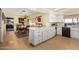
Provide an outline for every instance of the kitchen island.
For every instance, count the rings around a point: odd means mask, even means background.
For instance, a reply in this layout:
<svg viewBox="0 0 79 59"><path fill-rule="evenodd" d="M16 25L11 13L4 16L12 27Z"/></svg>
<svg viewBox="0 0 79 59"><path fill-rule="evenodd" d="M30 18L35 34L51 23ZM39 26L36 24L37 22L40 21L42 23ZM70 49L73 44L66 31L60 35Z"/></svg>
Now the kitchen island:
<svg viewBox="0 0 79 59"><path fill-rule="evenodd" d="M56 35L56 31L55 27L30 27L29 30L29 42L34 46L35 46L43 42L48 40Z"/></svg>

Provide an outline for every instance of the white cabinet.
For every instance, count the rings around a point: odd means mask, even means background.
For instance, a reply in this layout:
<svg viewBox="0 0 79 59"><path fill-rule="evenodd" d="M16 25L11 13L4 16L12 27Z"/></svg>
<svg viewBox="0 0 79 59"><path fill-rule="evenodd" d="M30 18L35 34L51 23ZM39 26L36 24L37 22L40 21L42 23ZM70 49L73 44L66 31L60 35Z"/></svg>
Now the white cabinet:
<svg viewBox="0 0 79 59"><path fill-rule="evenodd" d="M34 41L35 45L41 43L42 41L42 30L41 29L37 29L34 33Z"/></svg>
<svg viewBox="0 0 79 59"><path fill-rule="evenodd" d="M53 28L48 28L48 39L50 39L52 35L53 32L52 31Z"/></svg>
<svg viewBox="0 0 79 59"><path fill-rule="evenodd" d="M49 40L48 39L48 30L47 29L43 29L43 41Z"/></svg>
<svg viewBox="0 0 79 59"><path fill-rule="evenodd" d="M51 28L51 37L54 37L56 35L56 31L55 27L53 28Z"/></svg>
<svg viewBox="0 0 79 59"><path fill-rule="evenodd" d="M29 32L29 41L30 43L33 42L33 39L34 35L33 37L34 34L32 29L30 29Z"/></svg>
<svg viewBox="0 0 79 59"><path fill-rule="evenodd" d="M59 22L64 22L64 18L63 15L59 15L57 16L56 17L56 21Z"/></svg>
<svg viewBox="0 0 79 59"><path fill-rule="evenodd" d="M53 37L54 35L55 37L56 32L55 27L51 27L47 28L30 28L29 31L29 42L33 44L31 45L35 45L34 46L47 40Z"/></svg>
<svg viewBox="0 0 79 59"><path fill-rule="evenodd" d="M51 37L54 37L56 34L56 29L55 29L51 31Z"/></svg>
<svg viewBox="0 0 79 59"><path fill-rule="evenodd" d="M52 13L50 13L49 16L49 21L47 22L64 22L64 19L63 15L56 15Z"/></svg>
<svg viewBox="0 0 79 59"><path fill-rule="evenodd" d="M79 29L77 28L73 29L72 27L71 29L71 37L74 38L79 39Z"/></svg>
<svg viewBox="0 0 79 59"><path fill-rule="evenodd" d="M48 35L48 39L52 38L52 34L53 36L52 32L53 34L52 30L49 30L48 33L49 37Z"/></svg>
<svg viewBox="0 0 79 59"><path fill-rule="evenodd" d="M50 39L51 37L51 31L49 27L48 30L48 34L47 38Z"/></svg>
<svg viewBox="0 0 79 59"><path fill-rule="evenodd" d="M36 28L34 29L30 29L29 32L29 42L33 44L34 45L36 45L42 42L42 34L41 29Z"/></svg>
<svg viewBox="0 0 79 59"><path fill-rule="evenodd" d="M62 35L62 28L61 27L57 27L57 33L58 35Z"/></svg>
<svg viewBox="0 0 79 59"><path fill-rule="evenodd" d="M75 31L71 31L71 36L72 38L76 38L79 39L79 32Z"/></svg>

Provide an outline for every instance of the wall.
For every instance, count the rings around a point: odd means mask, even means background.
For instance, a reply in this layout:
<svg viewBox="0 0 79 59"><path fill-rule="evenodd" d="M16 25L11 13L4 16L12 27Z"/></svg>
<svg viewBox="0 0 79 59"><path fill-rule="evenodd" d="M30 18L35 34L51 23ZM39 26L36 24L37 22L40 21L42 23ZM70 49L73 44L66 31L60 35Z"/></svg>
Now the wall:
<svg viewBox="0 0 79 59"><path fill-rule="evenodd" d="M16 33L16 25L18 22L18 16L14 16L14 30Z"/></svg>
<svg viewBox="0 0 79 59"><path fill-rule="evenodd" d="M46 19L46 14L44 13L35 12L34 14L30 15L29 19L32 20L37 17L39 16L43 16L41 18L41 20L43 24L44 25L45 25Z"/></svg>

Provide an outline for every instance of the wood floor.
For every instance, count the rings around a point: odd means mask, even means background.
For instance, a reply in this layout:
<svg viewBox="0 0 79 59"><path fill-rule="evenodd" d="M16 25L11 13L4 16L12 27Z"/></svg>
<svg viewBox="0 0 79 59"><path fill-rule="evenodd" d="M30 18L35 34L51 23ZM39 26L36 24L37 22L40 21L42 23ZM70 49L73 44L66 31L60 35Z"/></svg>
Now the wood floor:
<svg viewBox="0 0 79 59"><path fill-rule="evenodd" d="M22 37L18 38L13 31L8 32L6 33L5 42L2 44L0 44L0 49L3 50L78 50L79 48L79 40L71 38L68 38L60 36L57 35L56 37L52 38L49 40L34 47L29 44L28 37Z"/></svg>

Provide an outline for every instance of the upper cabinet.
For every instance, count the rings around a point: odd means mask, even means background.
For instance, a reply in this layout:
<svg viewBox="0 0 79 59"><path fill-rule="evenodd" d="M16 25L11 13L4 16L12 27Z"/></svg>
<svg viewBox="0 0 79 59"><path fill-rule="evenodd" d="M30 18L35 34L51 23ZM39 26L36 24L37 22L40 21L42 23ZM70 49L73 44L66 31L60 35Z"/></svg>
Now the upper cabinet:
<svg viewBox="0 0 79 59"><path fill-rule="evenodd" d="M59 22L64 22L64 17L62 15L58 15L57 17L56 15L56 21Z"/></svg>
<svg viewBox="0 0 79 59"><path fill-rule="evenodd" d="M64 19L63 15L57 15L53 13L51 13L48 15L49 19L48 17L48 22L51 24L58 24L56 25L60 27L64 26Z"/></svg>
<svg viewBox="0 0 79 59"><path fill-rule="evenodd" d="M48 22L64 22L64 20L63 15L56 15L55 13L51 12L49 12L48 17Z"/></svg>
<svg viewBox="0 0 79 59"><path fill-rule="evenodd" d="M56 22L56 15L50 14L49 17L49 22Z"/></svg>

